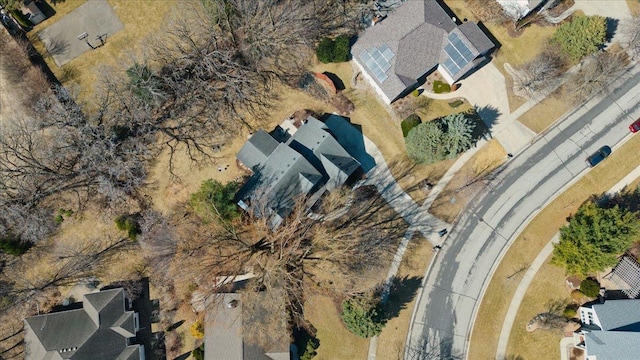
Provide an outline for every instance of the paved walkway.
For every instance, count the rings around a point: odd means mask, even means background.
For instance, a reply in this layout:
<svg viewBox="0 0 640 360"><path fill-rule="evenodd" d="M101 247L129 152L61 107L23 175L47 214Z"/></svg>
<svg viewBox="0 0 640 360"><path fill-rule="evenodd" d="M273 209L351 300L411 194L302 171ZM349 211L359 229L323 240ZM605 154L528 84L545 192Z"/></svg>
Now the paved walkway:
<svg viewBox="0 0 640 360"><path fill-rule="evenodd" d="M559 242L559 234L558 232L541 251L531 265L523 277L513 296L503 323L496 354L496 359L503 359L506 355L507 347L513 324L517 315L519 308L527 290L541 266L546 262L546 260L553 251L553 244ZM620 191L640 177L640 166L638 166L610 189L609 188L608 193L615 193ZM618 147L631 138L629 135Z"/></svg>

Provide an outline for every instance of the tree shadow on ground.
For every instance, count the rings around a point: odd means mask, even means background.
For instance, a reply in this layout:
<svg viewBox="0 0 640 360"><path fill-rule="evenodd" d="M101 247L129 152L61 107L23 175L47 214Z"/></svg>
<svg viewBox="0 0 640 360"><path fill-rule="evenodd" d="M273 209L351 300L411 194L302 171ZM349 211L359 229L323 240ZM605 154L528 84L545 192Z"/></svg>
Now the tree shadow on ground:
<svg viewBox="0 0 640 360"><path fill-rule="evenodd" d="M181 320L177 322L168 327L166 330L168 332L175 330L181 326L183 323L184 325L185 320Z"/></svg>
<svg viewBox="0 0 640 360"><path fill-rule="evenodd" d="M333 83L337 91L341 91L345 89L345 87L344 83L336 74L329 72L326 71L322 73L327 76Z"/></svg>
<svg viewBox="0 0 640 360"><path fill-rule="evenodd" d="M397 317L403 309L406 309L408 304L413 300L422 281L422 277L412 276L414 277L408 277L406 276L402 278L397 277L392 280L389 293L388 300L383 308L385 318L387 321Z"/></svg>
<svg viewBox="0 0 640 360"><path fill-rule="evenodd" d="M56 14L56 11L45 1L39 1L38 3L38 7L46 18L50 18ZM65 1L63 0L50 0L52 4L55 4Z"/></svg>
<svg viewBox="0 0 640 360"><path fill-rule="evenodd" d="M190 357L191 356L191 352L189 351L187 352L182 354L176 357L175 360L184 360Z"/></svg>
<svg viewBox="0 0 640 360"><path fill-rule="evenodd" d="M607 43L611 42L617 31L618 30L619 20L617 19L607 17L606 20L606 43ZM601 46L604 47L605 45Z"/></svg>
<svg viewBox="0 0 640 360"><path fill-rule="evenodd" d="M60 55L61 55L67 52L70 46L69 42L67 40L60 38L52 38L46 46L47 51L51 56Z"/></svg>
<svg viewBox="0 0 640 360"><path fill-rule="evenodd" d="M601 207L609 209L617 205L622 209L632 212L640 211L640 187L633 190L629 190L627 186L620 191L614 194L604 193L598 196L594 196L591 200L596 202Z"/></svg>
<svg viewBox="0 0 640 360"><path fill-rule="evenodd" d="M501 114L499 110L496 107L489 105L481 107L476 107L469 112L472 117L477 120L477 125L474 130L473 137L477 140L483 137L491 136L491 131L493 127L497 122L498 119Z"/></svg>

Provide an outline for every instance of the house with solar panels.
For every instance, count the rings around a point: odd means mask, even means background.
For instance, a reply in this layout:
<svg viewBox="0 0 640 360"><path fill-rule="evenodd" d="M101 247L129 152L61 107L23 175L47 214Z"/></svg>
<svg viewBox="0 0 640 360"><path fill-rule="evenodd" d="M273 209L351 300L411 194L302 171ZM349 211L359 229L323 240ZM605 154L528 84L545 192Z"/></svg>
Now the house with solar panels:
<svg viewBox="0 0 640 360"><path fill-rule="evenodd" d="M454 83L488 60L487 56L497 46L476 23L468 22L459 23L449 9L438 0L408 0L389 16L361 33L351 50L354 61L377 92L389 104L400 98L405 96L425 82L427 76L437 70L450 85Z"/></svg>

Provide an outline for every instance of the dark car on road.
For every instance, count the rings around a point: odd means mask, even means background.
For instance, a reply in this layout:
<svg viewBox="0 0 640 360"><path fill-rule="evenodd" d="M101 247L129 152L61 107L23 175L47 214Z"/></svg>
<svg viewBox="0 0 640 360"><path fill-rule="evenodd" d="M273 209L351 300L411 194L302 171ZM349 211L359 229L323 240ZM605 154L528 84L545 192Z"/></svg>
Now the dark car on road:
<svg viewBox="0 0 640 360"><path fill-rule="evenodd" d="M633 133L640 131L640 118L633 123L629 126L629 130Z"/></svg>
<svg viewBox="0 0 640 360"><path fill-rule="evenodd" d="M586 162L589 167L594 167L605 159L610 155L612 151L610 147L608 146L603 146L598 150L586 159Z"/></svg>

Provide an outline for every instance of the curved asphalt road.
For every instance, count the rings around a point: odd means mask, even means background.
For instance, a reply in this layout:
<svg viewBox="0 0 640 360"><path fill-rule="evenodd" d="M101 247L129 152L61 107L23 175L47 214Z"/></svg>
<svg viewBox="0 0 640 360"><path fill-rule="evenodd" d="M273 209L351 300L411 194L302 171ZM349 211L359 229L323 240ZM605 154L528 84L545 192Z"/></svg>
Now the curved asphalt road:
<svg viewBox="0 0 640 360"><path fill-rule="evenodd" d="M576 178L584 174L586 169L585 158L603 145L609 145L616 151L615 145L629 134L628 125L640 115L640 74L637 67L628 80L611 94L603 99L595 99L568 114L565 118L510 162L496 178L487 185L487 189L467 208L450 234L426 276L415 308L405 354L405 359L459 359L474 355L465 353L474 318L474 309L479 305L483 284L490 280L491 268L507 245L516 237L521 227L555 195Z"/></svg>

